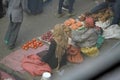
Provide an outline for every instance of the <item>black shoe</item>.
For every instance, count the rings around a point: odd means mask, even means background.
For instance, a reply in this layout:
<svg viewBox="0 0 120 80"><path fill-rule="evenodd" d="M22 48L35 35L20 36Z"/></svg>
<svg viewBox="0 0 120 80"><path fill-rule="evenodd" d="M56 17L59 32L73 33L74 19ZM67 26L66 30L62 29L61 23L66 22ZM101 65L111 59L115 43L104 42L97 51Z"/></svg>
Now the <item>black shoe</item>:
<svg viewBox="0 0 120 80"><path fill-rule="evenodd" d="M14 43L13 45L9 45L8 48L9 49L11 50L15 48L15 47Z"/></svg>

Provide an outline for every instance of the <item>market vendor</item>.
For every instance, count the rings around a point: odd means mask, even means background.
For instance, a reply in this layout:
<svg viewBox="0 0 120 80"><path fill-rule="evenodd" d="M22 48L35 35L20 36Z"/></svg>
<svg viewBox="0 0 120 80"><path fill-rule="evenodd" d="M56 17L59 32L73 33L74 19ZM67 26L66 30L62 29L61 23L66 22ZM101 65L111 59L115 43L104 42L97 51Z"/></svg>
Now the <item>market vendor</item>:
<svg viewBox="0 0 120 80"><path fill-rule="evenodd" d="M110 7L112 9L113 13L113 19L111 25L115 24L119 24L120 18L120 0L105 0L105 2L103 2L96 6L92 9L91 10L90 12L93 13L95 13L102 9L104 9Z"/></svg>
<svg viewBox="0 0 120 80"><path fill-rule="evenodd" d="M89 17L91 18L87 18L85 21L85 27L84 25L83 29L79 30L76 30L72 31L72 37L73 43L74 41L76 45L80 47L91 47L95 45L97 40L98 35L97 32L96 28L95 27L93 18Z"/></svg>
<svg viewBox="0 0 120 80"><path fill-rule="evenodd" d="M85 26L84 24L84 27L80 27L82 28L78 30L73 30L72 33L71 37L72 36L73 45L74 44L79 47L81 48L82 53L86 52L87 50L87 53L85 53L86 55L91 56L96 56L98 53L98 49L96 45L97 43L98 37L101 31L102 30L98 28L100 27L97 28L94 23L94 19L90 16L86 17L86 18L84 22ZM88 50L88 49L91 51L90 53Z"/></svg>
<svg viewBox="0 0 120 80"><path fill-rule="evenodd" d="M18 35L18 34L20 30L21 25L23 21L23 11L24 1L26 0L5 0L5 4L8 4L7 17L8 15L9 23L8 30L6 32L4 40L5 43L8 48L11 49L15 48Z"/></svg>
<svg viewBox="0 0 120 80"><path fill-rule="evenodd" d="M53 39L51 40L48 52L44 57L43 55L42 61L43 61L49 64L52 69L57 69L55 70L61 69L59 68L66 64L67 61L66 56L66 51L68 44L68 35L66 35L70 33L66 31L71 30L67 27L66 27L62 24L58 24L56 25L55 26L53 30ZM67 28L69 29L66 29Z"/></svg>

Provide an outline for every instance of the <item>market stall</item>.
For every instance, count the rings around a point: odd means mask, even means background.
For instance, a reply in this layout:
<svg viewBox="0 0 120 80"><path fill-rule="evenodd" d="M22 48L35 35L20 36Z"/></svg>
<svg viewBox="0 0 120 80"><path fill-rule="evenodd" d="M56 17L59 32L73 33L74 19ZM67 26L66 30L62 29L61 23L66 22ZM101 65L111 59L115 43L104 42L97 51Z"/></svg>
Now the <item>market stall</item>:
<svg viewBox="0 0 120 80"><path fill-rule="evenodd" d="M39 71L40 72L35 72L35 70L30 71L28 71L34 68L35 69L35 67L29 67L29 69L25 67L29 63L35 64L37 62L42 65L45 64L41 62L41 58L40 58L35 55L39 54L42 57L47 54L48 54L47 52L49 49L51 44L51 40L55 37L54 40L56 41L57 44L62 42L62 40L58 42L56 40L58 40L58 38L56 37L55 30L59 32L61 30L62 31L63 31L63 34L61 31L60 34L56 36L62 35L62 39L66 38L65 39L66 43L68 41L69 43L69 45L68 50L66 47L66 45L62 45L63 49L66 49L69 51L69 54L67 54L67 60L65 60L69 63L65 65L59 69L58 68L58 72L60 70L61 72L58 74L62 74L62 71L64 72L64 66L68 66L71 68L72 65L78 65L83 66L81 65L87 61L87 60L92 59L95 61L95 60L99 59L99 56L102 55L101 51L100 51L104 44L104 40L107 39L115 38L119 39L119 34L120 30L118 24L115 30L114 29L110 29L113 34L117 34L114 36L112 34L110 35L105 34L108 33L110 28L111 27L107 28L109 24L108 19L113 19L111 18L107 18L111 16L111 14L110 12L106 10L107 11L97 14L89 14L79 15L81 16L76 19L72 18L63 21L62 25L60 25L61 27L59 28L58 29L53 27L53 29L48 31L41 35L27 42L21 46L21 48L12 53L1 60L0 63L3 64L8 67L15 71L19 72L19 73L23 74L26 72L27 72L34 77L35 76L40 76L46 71L54 74L54 72L52 72L49 65L45 66L44 70L43 72L43 67L41 69L40 65L38 67L38 63L36 67ZM71 36L72 40L68 39L69 30L69 28L72 32ZM103 58L106 60L108 57L108 59L112 56L107 56L107 58ZM61 59L61 56L60 58L58 54L57 57ZM103 13L104 13L105 16L103 18ZM31 61L31 59L34 60L36 61ZM65 54L61 54L59 55L63 55ZM119 30L116 32L114 31ZM117 51L116 56L118 53ZM106 15L106 14L110 14L108 15ZM62 26L63 28L61 29L61 28ZM66 33L64 34L64 31ZM88 43L88 42L92 42L90 43ZM63 51L61 50L60 50L61 52ZM114 53L113 57L115 55ZM112 25L115 26L117 25ZM105 31L107 31L108 29L108 32ZM72 46L75 45L77 46ZM87 42L86 44L86 40ZM60 47L59 49L61 49ZM97 62L96 64L98 64ZM93 64L92 66L94 66ZM89 27L86 27L87 26ZM64 37L65 36L67 37ZM113 37L110 37L111 36ZM113 63L114 65L114 62ZM26 64L23 64L24 63Z"/></svg>

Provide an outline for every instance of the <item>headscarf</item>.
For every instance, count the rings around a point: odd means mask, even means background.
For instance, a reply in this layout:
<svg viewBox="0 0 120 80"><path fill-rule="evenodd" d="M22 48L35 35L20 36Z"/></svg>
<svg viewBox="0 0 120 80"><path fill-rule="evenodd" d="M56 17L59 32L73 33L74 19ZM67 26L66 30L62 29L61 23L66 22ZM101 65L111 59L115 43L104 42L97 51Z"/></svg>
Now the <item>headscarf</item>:
<svg viewBox="0 0 120 80"><path fill-rule="evenodd" d="M93 18L91 17L87 17L85 21L85 26L91 28L95 27L95 23Z"/></svg>

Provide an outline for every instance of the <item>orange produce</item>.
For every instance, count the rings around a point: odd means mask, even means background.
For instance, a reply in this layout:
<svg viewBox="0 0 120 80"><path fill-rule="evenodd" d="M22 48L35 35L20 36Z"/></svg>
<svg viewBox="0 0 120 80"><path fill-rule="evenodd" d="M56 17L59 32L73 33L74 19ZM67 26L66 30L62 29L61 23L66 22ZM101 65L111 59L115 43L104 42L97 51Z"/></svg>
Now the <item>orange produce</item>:
<svg viewBox="0 0 120 80"><path fill-rule="evenodd" d="M76 22L75 19L71 18L69 20L71 24L74 24Z"/></svg>
<svg viewBox="0 0 120 80"><path fill-rule="evenodd" d="M78 28L76 24L72 24L71 27L71 29L76 30Z"/></svg>
<svg viewBox="0 0 120 80"><path fill-rule="evenodd" d="M67 19L64 23L65 26L70 26L71 24L72 23L68 20Z"/></svg>
<svg viewBox="0 0 120 80"><path fill-rule="evenodd" d="M27 50L30 48L36 49L37 48L43 46L43 45L42 41L39 41L35 39L31 39L33 40L29 41L22 46L22 49Z"/></svg>
<svg viewBox="0 0 120 80"><path fill-rule="evenodd" d="M28 47L24 47L25 50L28 50Z"/></svg>
<svg viewBox="0 0 120 80"><path fill-rule="evenodd" d="M34 38L33 37L32 42L38 41Z"/></svg>
<svg viewBox="0 0 120 80"><path fill-rule="evenodd" d="M75 24L77 25L75 26L81 27L83 24L79 21L78 20Z"/></svg>

